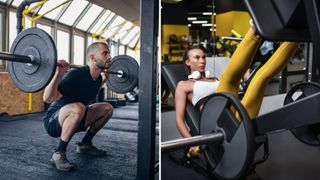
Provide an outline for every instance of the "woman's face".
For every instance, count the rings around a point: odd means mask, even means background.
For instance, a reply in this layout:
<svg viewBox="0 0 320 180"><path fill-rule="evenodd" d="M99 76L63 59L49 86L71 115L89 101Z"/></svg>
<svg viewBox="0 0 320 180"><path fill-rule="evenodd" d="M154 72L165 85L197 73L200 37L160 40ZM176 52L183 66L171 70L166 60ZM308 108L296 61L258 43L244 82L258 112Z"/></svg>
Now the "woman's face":
<svg viewBox="0 0 320 180"><path fill-rule="evenodd" d="M190 67L191 73L194 71L199 71L200 73L204 73L205 71L206 60L205 57L204 52L200 49L193 49L188 52L188 59L185 61L186 65Z"/></svg>

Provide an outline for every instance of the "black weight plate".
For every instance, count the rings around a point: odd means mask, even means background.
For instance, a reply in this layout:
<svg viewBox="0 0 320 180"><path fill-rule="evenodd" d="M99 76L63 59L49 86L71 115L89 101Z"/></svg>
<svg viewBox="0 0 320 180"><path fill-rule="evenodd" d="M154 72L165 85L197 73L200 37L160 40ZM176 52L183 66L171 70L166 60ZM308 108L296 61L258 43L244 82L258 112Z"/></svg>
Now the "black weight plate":
<svg viewBox="0 0 320 180"><path fill-rule="evenodd" d="M205 147L204 153L209 165L211 173L220 179L238 179L244 175L250 168L254 159L254 151L255 147L254 138L254 132L252 123L245 109L238 99L231 95L226 93L217 93L212 95L205 104L201 113L200 130L200 134L207 134L217 132L222 132L224 135L224 140L218 143L208 144ZM240 118L239 122L233 112L235 111L239 112Z"/></svg>
<svg viewBox="0 0 320 180"><path fill-rule="evenodd" d="M127 55L120 55L113 58L110 63L110 71L115 72L121 71L124 73L122 77L117 76L119 75L114 74L110 74L107 83L108 88L114 92L119 93L126 93L131 91L137 86L139 77L139 66L136 60L133 58Z"/></svg>
<svg viewBox="0 0 320 180"><path fill-rule="evenodd" d="M29 28L18 34L11 47L10 52L14 54L28 56L32 55L36 63L32 64L13 62L8 62L9 71L11 78L16 86L21 90L25 92L37 92L44 88L51 80L56 70L57 62L57 52L55 44L50 35L49 35L44 31L40 29L36 28Z"/></svg>
<svg viewBox="0 0 320 180"><path fill-rule="evenodd" d="M304 143L308 145L315 146L320 146L320 123L299 127L294 129L291 129L292 134L299 140ZM294 102L298 100L309 96L316 93L320 92L320 84L312 82L306 82L297 85L290 89L285 98L284 105Z"/></svg>

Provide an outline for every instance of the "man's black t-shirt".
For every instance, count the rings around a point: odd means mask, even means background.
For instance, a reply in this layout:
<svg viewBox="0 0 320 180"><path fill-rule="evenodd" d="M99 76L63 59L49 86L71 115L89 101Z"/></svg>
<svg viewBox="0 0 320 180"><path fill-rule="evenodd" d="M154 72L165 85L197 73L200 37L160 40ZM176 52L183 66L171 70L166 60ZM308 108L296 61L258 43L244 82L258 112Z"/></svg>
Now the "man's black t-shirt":
<svg viewBox="0 0 320 180"><path fill-rule="evenodd" d="M86 106L93 100L94 100L101 86L102 81L102 77L100 76L95 80L93 80L91 75L90 72L89 66L84 66L84 67L72 69L64 75L60 83L59 84L58 89L62 96L61 98L53 102L48 109L48 112L52 113L64 106L64 105L76 102L80 102Z"/></svg>

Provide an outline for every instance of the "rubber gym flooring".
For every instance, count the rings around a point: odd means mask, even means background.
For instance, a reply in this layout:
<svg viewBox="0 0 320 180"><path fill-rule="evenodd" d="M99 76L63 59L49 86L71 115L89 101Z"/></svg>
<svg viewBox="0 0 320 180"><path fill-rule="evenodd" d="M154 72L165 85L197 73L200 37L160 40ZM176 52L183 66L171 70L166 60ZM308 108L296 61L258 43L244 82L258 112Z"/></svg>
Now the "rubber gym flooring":
<svg viewBox="0 0 320 180"><path fill-rule="evenodd" d="M320 147L312 147L304 144L299 141L288 131L282 131L268 135L270 152L269 153L270 157L264 163L257 165L256 172L263 180L320 180ZM196 171L192 168L188 168L176 164L169 158L168 154L162 154L161 159L161 180L189 180L212 179L204 176ZM166 112L162 112L161 117L162 121L161 132L161 140L164 141L178 138L180 136L175 127L174 120L175 115L173 111L168 111ZM261 108L260 114L264 114L282 106L285 95L278 95L265 98ZM257 151L256 157L261 157L261 152Z"/></svg>
<svg viewBox="0 0 320 180"><path fill-rule="evenodd" d="M22 180L26 179L39 180L61 179L66 180L74 180L79 179L84 180L88 179L92 180L107 179L135 179L137 166L137 145L138 115L138 104L134 103L115 109L113 117L99 133L94 137L93 142L96 146L107 151L107 156L103 157L93 158L89 156L75 153L75 143L82 139L84 133L79 133L75 135L69 143L67 151L67 156L70 161L76 165L76 170L72 172L63 172L59 171L51 164L50 159L54 150L58 146L59 139L51 137L45 132L42 121L43 113L38 113L19 116L0 116L0 179L10 180L13 179ZM159 127L157 116L156 147L158 147ZM158 148L156 148L156 159L158 159ZM155 176L157 178L158 172Z"/></svg>

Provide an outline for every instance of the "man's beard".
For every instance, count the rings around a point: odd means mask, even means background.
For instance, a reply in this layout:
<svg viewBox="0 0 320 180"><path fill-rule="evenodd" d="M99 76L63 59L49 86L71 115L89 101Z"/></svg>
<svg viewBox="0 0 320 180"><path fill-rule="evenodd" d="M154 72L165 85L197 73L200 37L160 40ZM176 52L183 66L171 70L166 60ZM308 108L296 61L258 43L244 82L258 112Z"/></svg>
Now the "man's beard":
<svg viewBox="0 0 320 180"><path fill-rule="evenodd" d="M106 63L101 61L102 60L97 59L96 66L99 68L103 70L104 69L108 69L109 67L110 66Z"/></svg>

